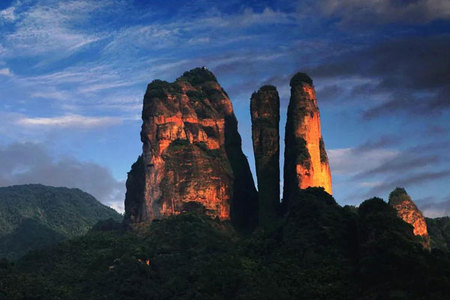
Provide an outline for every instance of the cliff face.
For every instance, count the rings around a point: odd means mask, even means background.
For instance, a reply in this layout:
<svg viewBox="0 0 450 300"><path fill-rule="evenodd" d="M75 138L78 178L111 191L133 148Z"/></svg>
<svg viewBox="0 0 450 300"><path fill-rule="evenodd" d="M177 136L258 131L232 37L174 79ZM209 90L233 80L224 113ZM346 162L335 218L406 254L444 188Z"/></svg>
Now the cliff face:
<svg viewBox="0 0 450 300"><path fill-rule="evenodd" d="M241 149L241 139L237 129L237 121L234 115L231 102L213 74L204 68L198 68L185 73L173 83L156 80L149 84L144 99L141 136L143 147L142 157L134 164L127 180L127 193L125 203L125 222L132 223L149 221L189 210L204 210L206 214L223 219L232 219L234 224L245 227L255 223L257 208L257 197L247 160Z"/></svg>
<svg viewBox="0 0 450 300"><path fill-rule="evenodd" d="M311 78L307 75L303 73L297 73L291 80L291 96L288 108L285 136L285 154L284 177L284 185L283 198L288 199L294 195L299 189L303 189L314 186L323 187L328 193L332 194L331 174L323 140L321 134L320 115L317 103L315 92Z"/></svg>
<svg viewBox="0 0 450 300"><path fill-rule="evenodd" d="M257 93L252 94L250 107L252 124L252 135L254 154L255 158L258 186L259 210L259 224L269 224L276 216L280 202L279 200L280 188L279 153L279 136L280 102L278 93L275 87L271 86L262 86Z"/></svg>
<svg viewBox="0 0 450 300"><path fill-rule="evenodd" d="M425 248L430 249L430 239L428 233L427 225L424 216L411 199L407 192L402 188L397 188L389 195L389 204L397 211L397 215L407 223L411 224L414 229L413 231L414 235L421 237L422 243Z"/></svg>

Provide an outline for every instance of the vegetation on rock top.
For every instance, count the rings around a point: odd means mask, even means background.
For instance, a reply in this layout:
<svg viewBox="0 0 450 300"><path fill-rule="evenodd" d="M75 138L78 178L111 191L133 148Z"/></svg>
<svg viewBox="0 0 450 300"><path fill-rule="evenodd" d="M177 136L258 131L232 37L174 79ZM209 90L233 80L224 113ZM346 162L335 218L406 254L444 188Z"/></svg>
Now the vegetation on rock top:
<svg viewBox="0 0 450 300"><path fill-rule="evenodd" d="M312 80L306 73L298 72L292 78L290 82L290 86L292 87L300 85L303 83L307 83L311 85L313 84L313 82Z"/></svg>
<svg viewBox="0 0 450 300"><path fill-rule="evenodd" d="M204 67L199 67L183 73L183 75L176 80L184 80L189 82L193 85L196 85L201 84L208 81L217 81L217 80L214 74L210 71Z"/></svg>

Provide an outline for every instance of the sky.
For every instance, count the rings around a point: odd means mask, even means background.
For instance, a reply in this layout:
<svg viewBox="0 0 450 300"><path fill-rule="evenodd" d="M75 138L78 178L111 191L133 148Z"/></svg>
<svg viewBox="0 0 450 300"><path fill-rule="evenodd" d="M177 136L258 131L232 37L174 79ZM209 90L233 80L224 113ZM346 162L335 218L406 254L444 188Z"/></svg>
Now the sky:
<svg viewBox="0 0 450 300"><path fill-rule="evenodd" d="M450 215L450 2L446 0L409 0L237 1L214 1L62 0L1 0L0 5L0 186L33 183L80 188L92 194L102 202L122 212L127 173L141 151L140 134L142 101L147 84L155 79L173 81L185 71L204 65L214 73L232 101L243 141L243 149L254 172L249 105L250 94L264 84L274 84L280 93L282 118L280 124L282 154L286 110L290 96L289 79L298 71L307 72L313 79L321 112L322 131L331 166L334 196L339 205L359 205L363 200L376 196L385 199L396 186L404 187L427 217Z"/></svg>

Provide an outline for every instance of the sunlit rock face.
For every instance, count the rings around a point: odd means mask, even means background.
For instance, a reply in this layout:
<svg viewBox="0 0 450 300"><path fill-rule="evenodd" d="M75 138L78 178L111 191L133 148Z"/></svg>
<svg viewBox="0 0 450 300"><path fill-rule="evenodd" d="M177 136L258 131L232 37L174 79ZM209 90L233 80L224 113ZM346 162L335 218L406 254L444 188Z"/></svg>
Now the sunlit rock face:
<svg viewBox="0 0 450 300"><path fill-rule="evenodd" d="M241 149L241 139L237 129L237 121L233 112L232 103L211 72L203 68L197 68L185 73L173 83L157 80L149 84L144 98L141 137L143 144L143 154L133 166L127 181L127 193L125 203L125 223L136 223L150 221L201 207L208 215L222 219L230 219L238 226L247 227L256 222L257 204L257 196L247 160Z"/></svg>
<svg viewBox="0 0 450 300"><path fill-rule="evenodd" d="M430 239L428 233L427 225L424 216L411 199L407 192L402 188L397 188L389 195L389 204L397 211L397 215L406 222L412 225L414 229L413 230L414 235L421 237L422 245L423 243L424 248L430 249Z"/></svg>
<svg viewBox="0 0 450 300"><path fill-rule="evenodd" d="M299 189L304 189L308 187L323 187L330 195L332 191L331 174L324 143L321 134L320 115L314 88L313 83L310 77L303 73L297 73L291 80L291 96L288 108L285 135L284 189L283 194L283 199L290 199Z"/></svg>
<svg viewBox="0 0 450 300"><path fill-rule="evenodd" d="M278 93L275 87L271 86L264 86L254 93L251 98L250 108L252 124L252 136L258 185L259 211L259 224L262 225L268 224L275 219L278 210L280 190L279 151L279 131L280 109L280 102Z"/></svg>

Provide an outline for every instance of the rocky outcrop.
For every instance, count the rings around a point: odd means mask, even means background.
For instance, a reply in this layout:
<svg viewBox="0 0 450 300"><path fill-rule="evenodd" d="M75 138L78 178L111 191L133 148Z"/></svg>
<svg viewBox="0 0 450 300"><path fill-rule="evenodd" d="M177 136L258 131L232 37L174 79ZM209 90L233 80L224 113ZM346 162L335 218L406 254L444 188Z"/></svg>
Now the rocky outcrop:
<svg viewBox="0 0 450 300"><path fill-rule="evenodd" d="M251 96L251 101L250 106L252 126L252 136L258 186L259 212L259 225L270 224L276 217L279 205L280 185L279 154L279 131L280 109L280 102L278 93L275 87L271 86L263 86Z"/></svg>
<svg viewBox="0 0 450 300"><path fill-rule="evenodd" d="M143 104L141 139L143 143L143 154L133 166L127 181L127 193L125 203L125 223L136 223L150 221L190 210L203 209L208 215L222 219L231 219L234 224L240 227L250 227L256 222L257 206L257 194L247 160L241 149L241 138L237 130L237 121L233 112L232 103L211 72L204 68L198 68L185 73L173 83L157 80L148 85Z"/></svg>
<svg viewBox="0 0 450 300"><path fill-rule="evenodd" d="M285 135L284 189L283 194L284 200L288 200L296 194L299 189L304 189L308 187L323 187L328 194L332 194L331 174L323 140L321 133L320 116L313 83L310 77L303 73L297 73L291 80L290 84L291 88L291 96L288 108Z"/></svg>
<svg viewBox="0 0 450 300"><path fill-rule="evenodd" d="M413 227L413 233L420 238L424 248L430 249L430 239L428 233L427 225L424 216L411 199L407 192L402 188L396 188L389 196L389 204L397 211L397 215L407 223L411 224Z"/></svg>

